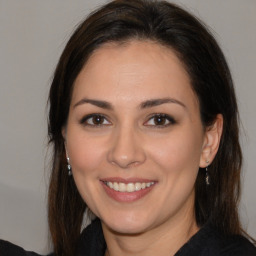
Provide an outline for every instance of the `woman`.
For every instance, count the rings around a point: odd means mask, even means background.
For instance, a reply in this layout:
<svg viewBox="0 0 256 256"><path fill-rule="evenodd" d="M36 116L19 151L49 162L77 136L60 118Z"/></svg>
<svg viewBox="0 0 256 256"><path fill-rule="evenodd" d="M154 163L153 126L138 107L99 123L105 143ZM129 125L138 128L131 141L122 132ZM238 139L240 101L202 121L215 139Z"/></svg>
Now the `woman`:
<svg viewBox="0 0 256 256"><path fill-rule="evenodd" d="M238 215L238 204L240 192L240 173L242 158L238 136L238 110L230 72L222 52L208 30L195 18L175 5L160 1L130 0L118 0L109 3L90 15L75 31L64 50L56 69L49 96L49 137L53 147L52 175L49 190L49 223L55 255L148 255L256 255L256 249L245 237ZM21 249L6 242L1 242L3 255L28 255ZM90 210L96 217L88 227L80 233L86 208Z"/></svg>

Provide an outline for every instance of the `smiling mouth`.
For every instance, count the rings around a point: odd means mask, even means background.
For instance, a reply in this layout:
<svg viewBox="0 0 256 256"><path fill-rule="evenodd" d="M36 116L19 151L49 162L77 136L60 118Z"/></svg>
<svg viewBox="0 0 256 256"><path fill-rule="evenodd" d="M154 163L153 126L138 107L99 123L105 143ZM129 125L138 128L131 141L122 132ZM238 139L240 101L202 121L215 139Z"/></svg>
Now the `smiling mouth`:
<svg viewBox="0 0 256 256"><path fill-rule="evenodd" d="M154 182L141 182L143 183L138 182L134 183L130 183L126 184L121 182L116 182L104 181L104 184L111 189L112 189L119 192L130 193L138 191L143 190L152 186L156 183Z"/></svg>

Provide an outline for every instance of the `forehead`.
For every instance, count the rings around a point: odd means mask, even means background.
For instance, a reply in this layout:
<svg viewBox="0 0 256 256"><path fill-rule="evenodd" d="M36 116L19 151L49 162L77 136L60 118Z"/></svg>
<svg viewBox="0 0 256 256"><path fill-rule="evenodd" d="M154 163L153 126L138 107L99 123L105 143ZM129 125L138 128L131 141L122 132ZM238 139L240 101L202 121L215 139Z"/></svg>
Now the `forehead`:
<svg viewBox="0 0 256 256"><path fill-rule="evenodd" d="M90 97L103 97L113 99L118 95L119 99L126 99L131 98L134 102L137 98L138 101L146 100L153 97L173 96L177 97L181 100L187 97L196 101L196 97L192 90L189 77L183 65L173 50L157 43L150 41L135 41L135 40L123 44L109 43L102 46L93 53L76 79L72 98L78 99L83 96Z"/></svg>

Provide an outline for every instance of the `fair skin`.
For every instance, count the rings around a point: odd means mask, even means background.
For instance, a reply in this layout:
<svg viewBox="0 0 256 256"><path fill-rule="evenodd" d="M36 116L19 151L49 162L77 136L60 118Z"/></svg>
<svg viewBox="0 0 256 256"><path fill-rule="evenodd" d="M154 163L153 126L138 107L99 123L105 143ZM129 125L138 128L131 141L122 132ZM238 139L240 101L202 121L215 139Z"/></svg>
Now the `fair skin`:
<svg viewBox="0 0 256 256"><path fill-rule="evenodd" d="M70 160L74 180L82 197L94 214L100 218L107 245L106 255L166 256L173 255L193 235L199 230L195 220L194 209L195 192L194 187L199 167L206 167L213 159L217 151L221 134L222 124L222 116L218 116L214 125L208 129L204 129L200 119L199 106L197 98L191 88L190 80L182 64L172 50L153 42L133 40L125 44L107 44L100 47L89 59L75 81L67 124L63 130L66 146L66 150Z"/></svg>

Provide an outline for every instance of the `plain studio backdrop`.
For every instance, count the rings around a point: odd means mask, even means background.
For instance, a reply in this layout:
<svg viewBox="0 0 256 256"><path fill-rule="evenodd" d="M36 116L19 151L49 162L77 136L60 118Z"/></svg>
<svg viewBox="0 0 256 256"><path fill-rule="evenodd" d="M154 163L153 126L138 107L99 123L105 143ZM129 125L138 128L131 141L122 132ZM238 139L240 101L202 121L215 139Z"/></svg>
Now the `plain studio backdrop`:
<svg viewBox="0 0 256 256"><path fill-rule="evenodd" d="M76 24L80 21L93 9L106 1L99 0L0 0L0 167L0 238L11 241L29 250L34 250L41 253L49 251L46 207L47 203L47 187L49 175L49 162L46 157L47 149L47 115L46 106L47 96L54 68L63 49ZM234 79L243 126L241 140L244 156L243 192L240 212L245 228L252 236L256 237L256 205L255 201L256 191L256 102L255 98L256 92L255 80L256 68L256 0L178 0L173 2L178 3L199 17L209 25L227 57Z"/></svg>

